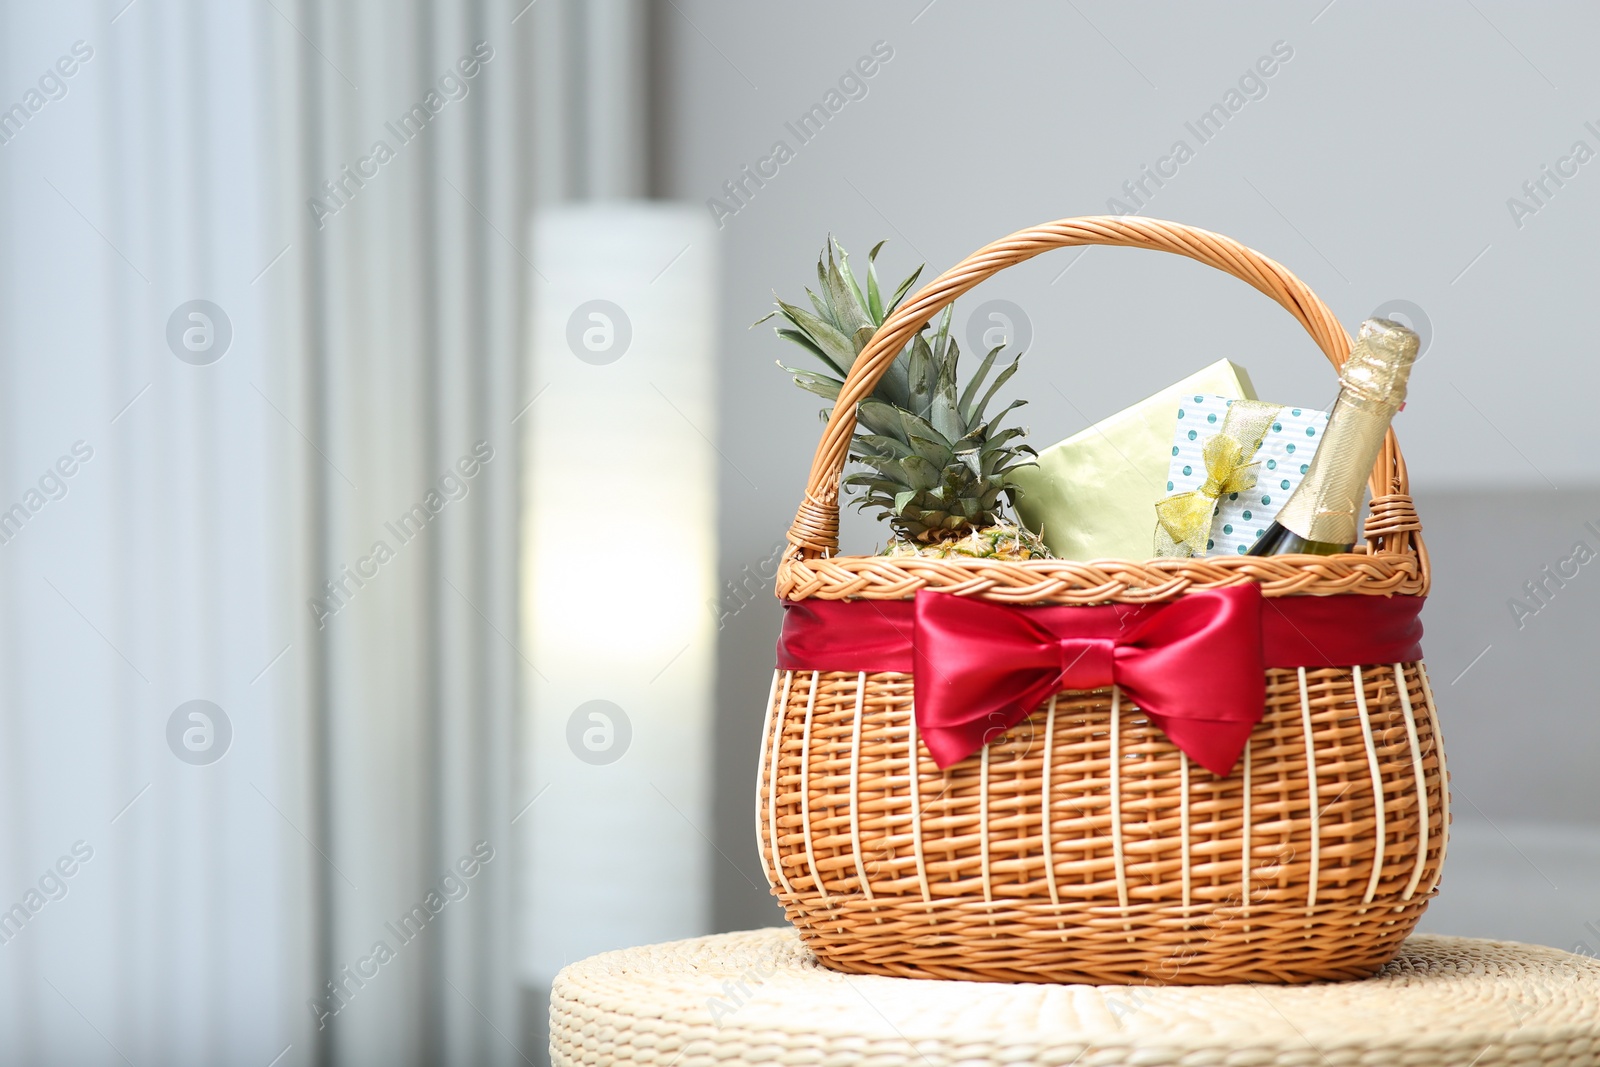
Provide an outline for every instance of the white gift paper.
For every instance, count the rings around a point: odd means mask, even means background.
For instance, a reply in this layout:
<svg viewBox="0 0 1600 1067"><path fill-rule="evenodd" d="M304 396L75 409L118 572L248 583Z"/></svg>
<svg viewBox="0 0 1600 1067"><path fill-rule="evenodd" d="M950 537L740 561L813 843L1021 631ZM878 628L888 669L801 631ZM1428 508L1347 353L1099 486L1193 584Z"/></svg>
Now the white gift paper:
<svg viewBox="0 0 1600 1067"><path fill-rule="evenodd" d="M1282 408L1253 457L1257 482L1253 489L1222 495L1216 507L1205 556L1245 554L1256 540L1266 532L1277 512L1304 476L1327 423L1327 412L1314 409ZM1207 481L1202 451L1207 440L1220 430L1232 399L1217 395L1188 395L1179 405L1166 487L1169 494L1198 490Z"/></svg>

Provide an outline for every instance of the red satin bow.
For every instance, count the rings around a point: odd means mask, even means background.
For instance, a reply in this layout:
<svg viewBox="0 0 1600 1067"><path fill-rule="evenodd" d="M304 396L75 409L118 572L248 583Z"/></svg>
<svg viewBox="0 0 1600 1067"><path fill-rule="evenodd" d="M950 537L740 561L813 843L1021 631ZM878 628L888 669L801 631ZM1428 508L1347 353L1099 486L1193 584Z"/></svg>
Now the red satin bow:
<svg viewBox="0 0 1600 1067"><path fill-rule="evenodd" d="M1056 690L1119 686L1182 750L1218 775L1231 772L1264 705L1264 668L1316 668L1421 660L1421 596L1295 596L1263 600L1254 583L1189 593L1174 601L1140 606L1012 606L925 590L910 600L787 601L777 656L779 669L912 673L917 726L939 766L956 763L1020 720Z"/></svg>
<svg viewBox="0 0 1600 1067"><path fill-rule="evenodd" d="M1175 601L1135 608L1120 605L1020 609L943 593L919 592L914 606L913 671L918 728L937 765L947 768L1022 720L1052 694L1064 689L1087 690L1116 685L1182 750L1213 773L1228 775L1263 712L1265 691L1259 587L1253 584L1190 593Z"/></svg>

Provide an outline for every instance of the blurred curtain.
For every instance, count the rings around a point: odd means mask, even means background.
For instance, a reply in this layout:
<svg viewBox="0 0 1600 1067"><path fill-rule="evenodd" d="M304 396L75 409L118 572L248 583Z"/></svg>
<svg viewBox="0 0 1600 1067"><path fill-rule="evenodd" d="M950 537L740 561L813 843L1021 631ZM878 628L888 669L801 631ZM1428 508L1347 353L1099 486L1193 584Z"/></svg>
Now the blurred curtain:
<svg viewBox="0 0 1600 1067"><path fill-rule="evenodd" d="M316 969L348 992L349 1006L323 1032L338 1063L500 1063L517 1059L511 941L514 690L519 660L516 557L518 422L527 402L519 381L519 315L529 262L515 241L529 206L525 2L305 3L276 26L274 83L288 151L279 163L293 267L282 274L287 411L318 447L297 449L299 485L308 501L301 586L334 590L314 609L301 605L313 788L328 860L313 865L326 924ZM386 940L400 956L365 987L352 988L337 975ZM439 922L416 936L400 917L442 899Z"/></svg>
<svg viewBox="0 0 1600 1067"><path fill-rule="evenodd" d="M21 507L0 531L0 877L0 947L0 1063L507 1064L521 1060L513 974L512 818L525 801L516 779L518 422L529 400L518 372L531 188L532 23L525 0L368 2L113 0L105 5L10 5L0 10L0 109L19 101L25 114L0 127L0 510Z"/></svg>

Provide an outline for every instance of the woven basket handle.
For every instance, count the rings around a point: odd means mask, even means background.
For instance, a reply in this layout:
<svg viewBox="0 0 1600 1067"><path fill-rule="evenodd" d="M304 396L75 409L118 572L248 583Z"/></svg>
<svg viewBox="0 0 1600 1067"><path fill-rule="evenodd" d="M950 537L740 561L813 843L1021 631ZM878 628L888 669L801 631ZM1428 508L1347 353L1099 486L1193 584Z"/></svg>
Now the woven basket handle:
<svg viewBox="0 0 1600 1067"><path fill-rule="evenodd" d="M788 533L788 542L806 558L834 554L838 544L838 498L858 403L869 395L906 343L944 307L995 273L1052 249L1078 245L1103 245L1145 248L1186 256L1237 277L1278 302L1306 329L1336 369L1341 368L1351 349L1351 340L1327 306L1301 281L1281 265L1227 237L1178 223L1130 216L1089 216L1055 221L1017 232L977 250L903 302L877 331L853 364L814 455L804 500ZM1420 530L1410 503L1407 468L1391 429L1368 482L1374 495L1366 531L1373 548L1416 553L1421 549Z"/></svg>

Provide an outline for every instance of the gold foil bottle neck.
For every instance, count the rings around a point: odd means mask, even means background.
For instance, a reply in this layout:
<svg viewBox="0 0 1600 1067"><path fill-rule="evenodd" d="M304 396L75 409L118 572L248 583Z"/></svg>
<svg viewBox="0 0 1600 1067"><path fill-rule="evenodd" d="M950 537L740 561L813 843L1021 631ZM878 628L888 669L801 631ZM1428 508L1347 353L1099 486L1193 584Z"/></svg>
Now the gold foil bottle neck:
<svg viewBox="0 0 1600 1067"><path fill-rule="evenodd" d="M1355 345L1341 372L1341 390L1306 476L1276 516L1278 524L1311 541L1350 546L1357 540L1359 510L1365 495L1365 483L1378 454L1391 419L1405 400L1407 381L1419 347L1418 335L1400 324L1379 318L1363 322Z"/></svg>
<svg viewBox="0 0 1600 1067"><path fill-rule="evenodd" d="M1353 399L1397 409L1405 402L1409 374L1419 350L1419 336L1401 324L1386 319L1371 319L1361 323L1357 340L1341 372L1342 393Z"/></svg>

